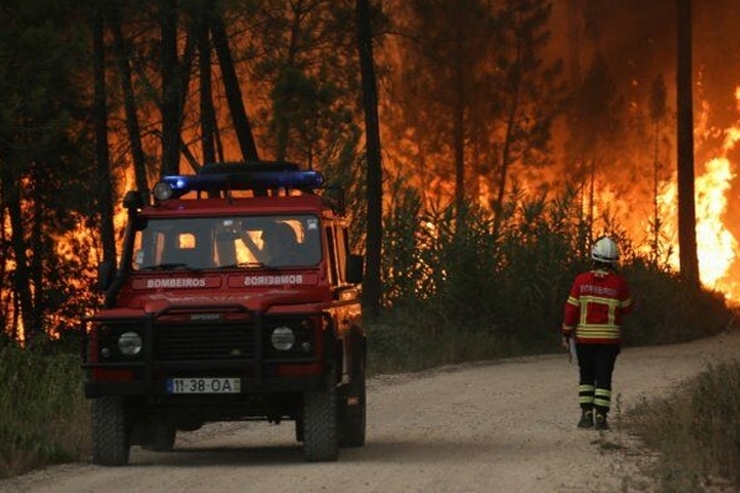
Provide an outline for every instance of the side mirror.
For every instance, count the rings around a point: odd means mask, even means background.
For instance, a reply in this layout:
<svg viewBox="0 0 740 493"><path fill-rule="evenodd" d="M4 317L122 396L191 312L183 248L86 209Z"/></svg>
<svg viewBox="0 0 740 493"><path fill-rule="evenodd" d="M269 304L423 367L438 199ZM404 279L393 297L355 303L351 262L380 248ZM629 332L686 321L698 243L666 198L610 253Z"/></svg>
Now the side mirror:
<svg viewBox="0 0 740 493"><path fill-rule="evenodd" d="M106 291L110 286L116 274L116 268L114 262L108 261L103 261L98 266L97 279L97 283L96 288L100 291Z"/></svg>
<svg viewBox="0 0 740 493"><path fill-rule="evenodd" d="M346 277L347 281L353 284L358 284L363 281L364 273L364 257L360 255L353 255L348 256L346 267Z"/></svg>
<svg viewBox="0 0 740 493"><path fill-rule="evenodd" d="M134 210L143 208L146 204L147 193L143 192L130 190L125 193L123 200L123 204L124 208L130 210Z"/></svg>

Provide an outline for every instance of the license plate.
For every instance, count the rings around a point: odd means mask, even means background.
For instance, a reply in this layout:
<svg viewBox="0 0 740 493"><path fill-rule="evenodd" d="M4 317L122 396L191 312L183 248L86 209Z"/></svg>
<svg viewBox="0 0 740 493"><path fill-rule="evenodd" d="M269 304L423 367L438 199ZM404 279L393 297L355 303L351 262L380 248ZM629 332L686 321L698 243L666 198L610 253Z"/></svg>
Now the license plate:
<svg viewBox="0 0 740 493"><path fill-rule="evenodd" d="M241 389L241 382L239 378L171 378L167 380L167 394L230 394L239 393Z"/></svg>

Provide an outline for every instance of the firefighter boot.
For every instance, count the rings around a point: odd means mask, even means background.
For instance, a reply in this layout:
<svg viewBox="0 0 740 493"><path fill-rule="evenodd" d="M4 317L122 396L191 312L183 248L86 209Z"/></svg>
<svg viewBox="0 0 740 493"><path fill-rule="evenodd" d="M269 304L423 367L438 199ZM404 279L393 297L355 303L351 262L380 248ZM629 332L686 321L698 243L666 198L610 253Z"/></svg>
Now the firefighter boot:
<svg viewBox="0 0 740 493"><path fill-rule="evenodd" d="M592 428L594 425L594 417L592 409L583 409L581 417L577 425L578 428Z"/></svg>
<svg viewBox="0 0 740 493"><path fill-rule="evenodd" d="M594 429L599 430L608 430L609 426L607 420L607 413L600 411L596 411L594 419Z"/></svg>

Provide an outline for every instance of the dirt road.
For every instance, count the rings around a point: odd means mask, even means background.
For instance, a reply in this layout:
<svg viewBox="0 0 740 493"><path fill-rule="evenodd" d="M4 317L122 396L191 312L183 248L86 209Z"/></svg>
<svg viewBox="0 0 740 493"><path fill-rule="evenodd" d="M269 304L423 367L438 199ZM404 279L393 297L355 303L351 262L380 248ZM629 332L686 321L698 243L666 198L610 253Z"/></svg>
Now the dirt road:
<svg viewBox="0 0 740 493"><path fill-rule="evenodd" d="M338 463L304 464L300 447L294 440L293 424L224 424L208 426L197 432L179 435L174 452L156 453L134 448L130 467L107 468L84 464L63 465L0 482L0 492L200 492L223 493L250 491L263 493L306 492L591 492L650 491L650 483L639 474L638 463L649 459L619 425L619 409L627 409L642 397L665 392L682 380L705 369L707 365L740 356L740 331L734 330L716 337L687 344L653 348L624 348L614 375L615 408L609 433L575 429L578 412L576 401L577 371L562 354L452 367L418 374L380 377L368 382L368 442L364 448L342 450Z"/></svg>

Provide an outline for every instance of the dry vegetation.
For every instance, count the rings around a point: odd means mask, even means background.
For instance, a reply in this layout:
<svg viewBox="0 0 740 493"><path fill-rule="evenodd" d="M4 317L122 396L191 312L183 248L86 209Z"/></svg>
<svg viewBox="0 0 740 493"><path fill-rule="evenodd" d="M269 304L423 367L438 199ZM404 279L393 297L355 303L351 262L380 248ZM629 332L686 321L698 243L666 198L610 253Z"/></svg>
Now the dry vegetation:
<svg viewBox="0 0 740 493"><path fill-rule="evenodd" d="M695 378L686 382L671 395L665 398L644 402L627 412L627 424L642 438L647 446L658 452L658 460L652 473L660 482L663 492L724 491L740 491L740 359L732 362L711 367Z"/></svg>

